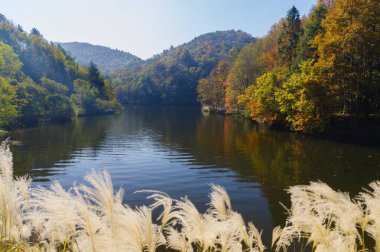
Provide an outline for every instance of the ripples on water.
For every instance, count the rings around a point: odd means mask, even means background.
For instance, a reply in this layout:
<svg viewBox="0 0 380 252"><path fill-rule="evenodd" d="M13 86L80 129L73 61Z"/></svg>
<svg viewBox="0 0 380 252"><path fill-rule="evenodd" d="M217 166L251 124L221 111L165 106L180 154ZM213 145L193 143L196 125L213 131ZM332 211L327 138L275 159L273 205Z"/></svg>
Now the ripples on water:
<svg viewBox="0 0 380 252"><path fill-rule="evenodd" d="M125 202L131 205L139 205L147 202L144 194L134 194L135 190L146 189L162 190L175 198L187 196L203 211L207 208L209 188L210 183L224 185L230 194L234 209L242 213L245 218L253 221L260 228L264 228L264 239L268 242L273 225L284 224L284 211L279 202L290 204L285 189L294 184L303 184L320 179L338 189L355 193L372 181L380 178L380 149L376 147L367 147L321 140L285 132L272 131L258 127L248 120L213 115L203 116L197 107L139 107L128 109L120 115L82 118L66 125L52 125L12 132L12 138L22 142L23 146L12 146L16 175L29 174L34 180L35 185L48 186L52 180L59 180L67 189L74 181L82 182L85 175L90 169L107 169L111 174L115 188L123 187L126 191Z"/></svg>

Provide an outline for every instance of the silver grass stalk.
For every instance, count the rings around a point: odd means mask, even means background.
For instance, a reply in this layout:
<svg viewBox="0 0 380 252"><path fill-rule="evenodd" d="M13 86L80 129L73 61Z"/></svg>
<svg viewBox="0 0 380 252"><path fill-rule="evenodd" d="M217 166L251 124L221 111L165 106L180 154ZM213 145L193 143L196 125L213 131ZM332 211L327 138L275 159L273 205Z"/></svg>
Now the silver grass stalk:
<svg viewBox="0 0 380 252"><path fill-rule="evenodd" d="M211 201L210 204L211 205L210 212L211 214L215 215L215 217L219 219L224 220L228 219L231 214L232 210L232 207L231 202L229 196L224 187L217 185L212 184L211 187L212 191L209 195Z"/></svg>
<svg viewBox="0 0 380 252"><path fill-rule="evenodd" d="M230 198L223 186L211 185L210 207L204 214L199 212L193 203L186 198L176 201L164 193L155 191L148 198L154 200L152 205L132 208L123 203L124 191L121 189L115 192L110 176L106 171L100 172L92 171L85 178L89 185L75 185L67 191L56 181L48 188L31 188L29 178L13 178L13 169L12 156L7 142L3 142L0 147L0 250L11 251L65 251L98 252L104 251L153 252L162 246L178 251L192 251L195 246L197 251L229 251L234 252L243 251L261 252L266 251L261 239L261 233L251 222L246 225L241 215L232 210ZM288 190L292 204L288 212L287 222L285 228L275 227L272 236L272 247L277 251L287 251L293 243L306 240L315 252L335 252L368 251L365 245L366 234L376 242L374 251L380 252L380 182L370 183L370 190L366 190L353 201L347 194L334 190L322 182L312 182L308 185L292 187ZM152 221L152 210L161 209L157 224Z"/></svg>
<svg viewBox="0 0 380 252"><path fill-rule="evenodd" d="M365 208L365 212L366 220L365 230L369 235L375 242L375 246L374 250L377 252L380 252L380 181L376 181L369 184L370 190L365 190L365 192L361 193L358 198L361 200Z"/></svg>
<svg viewBox="0 0 380 252"><path fill-rule="evenodd" d="M167 235L167 247L181 252L189 252L193 251L193 249L191 245L186 238L185 234L176 230L172 227L170 227L166 229Z"/></svg>
<svg viewBox="0 0 380 252"><path fill-rule="evenodd" d="M13 163L12 154L9 148L9 139L0 144L0 215L1 241L19 242L30 236L31 228L29 224L25 222L24 215L28 208L29 198L29 191L31 180L25 177L22 177L17 179L13 179Z"/></svg>
<svg viewBox="0 0 380 252"><path fill-rule="evenodd" d="M186 198L184 198L178 201L173 210L172 216L178 220L181 225L186 236L191 244L195 243L199 245L199 247L204 248L206 243L207 243L205 238L206 232L206 221L203 215L199 213L197 209L191 201Z"/></svg>
<svg viewBox="0 0 380 252"><path fill-rule="evenodd" d="M174 200L167 194L159 191L151 190L141 190L136 192L141 193L141 192L145 193L147 192L149 193L153 193L146 198L149 199L153 199L154 203L150 205L150 209L155 209L161 207L163 207L162 213L158 216L157 220L160 220L161 224L162 229L163 228L171 221L173 217L171 213L172 213L172 208Z"/></svg>

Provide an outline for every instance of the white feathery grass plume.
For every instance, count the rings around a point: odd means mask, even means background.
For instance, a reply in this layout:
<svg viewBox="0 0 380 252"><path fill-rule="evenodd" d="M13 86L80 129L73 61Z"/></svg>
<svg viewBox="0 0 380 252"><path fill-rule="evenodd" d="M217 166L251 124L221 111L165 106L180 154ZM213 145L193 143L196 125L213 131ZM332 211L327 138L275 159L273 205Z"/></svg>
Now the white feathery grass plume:
<svg viewBox="0 0 380 252"><path fill-rule="evenodd" d="M67 191L56 181L48 188L30 188L31 181L27 177L13 179L12 155L7 142L3 142L0 147L0 249L20 251L66 251L97 252L101 251L154 252L160 247L165 245L169 248L180 251L192 251L196 247L196 251L243 251L262 252L266 249L261 240L261 232L250 222L247 227L241 215L232 210L230 198L222 186L211 185L210 207L205 214L200 214L194 204L186 198L177 201L172 199L165 193L155 191L147 198L155 200L149 207L144 206L134 209L122 203L124 192L121 188L115 194L110 176L106 171L100 172L92 171L85 178L90 185L75 185ZM358 250L359 242L362 246L362 251L366 250L365 245L366 233L376 241L374 251L380 252L380 182L370 183L371 190L367 190L359 195L356 202L351 200L348 194L337 191L320 182L311 182L309 186L292 186L289 190L292 204L288 212L287 224L282 230L279 226L273 229L272 244L276 252L287 250L292 243L306 240L315 252L349 252ZM153 223L151 212L160 209L159 224ZM359 228L363 231L362 235L358 233Z"/></svg>
<svg viewBox="0 0 380 252"><path fill-rule="evenodd" d="M337 232L331 232L330 231L328 239L327 237L328 243L320 243L315 245L314 250L316 252L330 252L334 251L335 252L359 251L352 247L352 245L348 239L347 241L347 237L343 236Z"/></svg>
<svg viewBox="0 0 380 252"><path fill-rule="evenodd" d="M200 248L205 248L206 244L208 244L208 239L206 239L206 226L210 224L203 215L199 213L197 209L191 201L187 198L183 198L177 202L173 209L172 216L179 222L182 227L183 231L191 244L197 244Z"/></svg>
<svg viewBox="0 0 380 252"><path fill-rule="evenodd" d="M231 214L232 210L232 206L231 203L230 198L224 187L217 185L212 184L211 187L212 191L209 195L210 201L211 199L210 206L211 204L210 213L212 214L217 218L221 220L225 220L228 219Z"/></svg>
<svg viewBox="0 0 380 252"><path fill-rule="evenodd" d="M192 252L193 250L192 246L191 245L186 238L185 234L176 230L172 227L168 227L166 230L167 240L167 247L181 252Z"/></svg>
<svg viewBox="0 0 380 252"><path fill-rule="evenodd" d="M294 186L289 189L292 204L288 221L291 225L291 234L286 235L291 239L296 238L307 238L309 243L315 248L320 247L330 248L332 242L332 238L338 235L342 236L350 251L356 251L357 247L356 241L361 238L358 232L357 228L363 220L364 216L359 205L352 201L347 194L332 190L329 186L320 182L312 182L308 186Z"/></svg>
<svg viewBox="0 0 380 252"><path fill-rule="evenodd" d="M155 209L160 207L164 207L161 213L156 220L160 220L161 224L161 228L164 228L171 221L173 217L171 214L172 210L173 202L176 202L167 194L159 191L151 190L139 190L141 191L137 191L137 193L153 193L146 198L149 199L153 199L154 203L149 206L150 208Z"/></svg>
<svg viewBox="0 0 380 252"><path fill-rule="evenodd" d="M39 233L40 239L56 243L58 247L59 245L67 246L76 243L76 238L78 230L78 223L80 223L80 217L76 209L75 200L70 192L65 191L58 181L54 181L49 189L43 188L42 187L34 189L31 193L32 197L31 201L32 209L28 214L28 218L35 228Z"/></svg>
<svg viewBox="0 0 380 252"><path fill-rule="evenodd" d="M261 238L262 232L259 232L252 222L249 222L248 225L248 231L249 237L250 243L249 241L250 251L264 252L266 248L263 243Z"/></svg>
<svg viewBox="0 0 380 252"><path fill-rule="evenodd" d="M349 239L351 244L356 243L356 239L360 239L361 238L357 228L363 221L364 217L363 212L359 204L353 202L347 193L343 193L338 191L335 191L325 184L318 182L311 182L309 188L312 199L314 202L313 211L319 211L321 215L328 216L334 224L334 229L336 229L348 239Z"/></svg>
<svg viewBox="0 0 380 252"><path fill-rule="evenodd" d="M91 186L81 185L78 186L80 192L82 192L84 196L89 203L93 205L95 211L99 214L102 219L104 227L108 229L109 236L108 237L111 243L109 249L116 249L118 244L123 240L118 229L119 223L119 217L121 210L123 207L122 202L124 194L124 190L120 189L115 194L112 182L109 173L105 171L102 172L93 170L85 176L85 179Z"/></svg>
<svg viewBox="0 0 380 252"><path fill-rule="evenodd" d="M218 221L214 222L214 226L212 227L212 231L215 235L215 237L212 237L213 239L212 243L214 244L209 247L215 249L216 251L225 252L237 252L242 251L242 244L240 241L239 233L240 235L240 230L232 228L231 227L231 222L230 220L228 221Z"/></svg>
<svg viewBox="0 0 380 252"><path fill-rule="evenodd" d="M282 230L281 226L277 226L273 229L272 234L272 238L271 247L273 248L275 243L279 240L282 232Z"/></svg>
<svg viewBox="0 0 380 252"><path fill-rule="evenodd" d="M231 244L235 244L231 247L228 247L228 250L233 249L237 250L241 250L241 242L242 240L251 251L264 251L265 247L262 242L260 233L251 222L248 226L248 230L241 215L238 213L233 211L231 201L229 196L227 192L224 187L212 184L211 187L212 191L209 195L211 201L210 204L210 209L206 212L220 222L218 222L220 227L216 227L218 228L222 227L226 229L218 234L221 243L228 240ZM228 223L228 227L222 225ZM222 247L226 248L226 243Z"/></svg>
<svg viewBox="0 0 380 252"><path fill-rule="evenodd" d="M102 239L101 246L107 248L107 251L143 251L146 246L145 234L143 228L146 224L146 220L138 209L134 210L127 206L122 204L124 193L124 189L119 189L115 194L109 173L105 171L102 172L92 171L84 178L89 182L91 187L83 185L78 186L80 193L81 191L88 204L92 205L93 210L101 218L102 226L100 234L103 234L104 239Z"/></svg>
<svg viewBox="0 0 380 252"><path fill-rule="evenodd" d="M9 138L8 138L0 144L0 167L1 177L4 183L5 182L11 183L13 180L13 159L12 154L9 147L9 142L10 144Z"/></svg>
<svg viewBox="0 0 380 252"><path fill-rule="evenodd" d="M144 206L139 208L138 207L137 211L140 216L140 223L142 231L143 235L144 233L143 239L144 243L145 251L150 252L154 252L159 246L164 245L165 245L166 241L161 231L161 228L152 222L152 210L149 208Z"/></svg>
<svg viewBox="0 0 380 252"><path fill-rule="evenodd" d="M83 252L84 251L89 251L93 252L100 251L103 249L106 249L106 247L101 247L105 242L106 236L104 235L103 224L101 219L93 209L89 203L80 193L78 187L74 186L73 190L75 193L75 201L73 202L78 212L79 217L77 225L80 228L77 232L77 236L78 250Z"/></svg>
<svg viewBox="0 0 380 252"><path fill-rule="evenodd" d="M204 223L204 233L202 237L202 241L200 242L201 246L200 247L201 251L213 251L218 250L219 245L223 249L227 249L226 240L232 240L232 233L236 235L236 229L230 227L229 229L224 229L227 227L226 222L228 221L220 221L216 217L207 213L203 215Z"/></svg>
<svg viewBox="0 0 380 252"><path fill-rule="evenodd" d="M265 250L265 247L262 242L261 235L261 234L253 224L252 222L248 222L248 229L242 217L239 213L232 211L230 216L227 221L223 221L229 224L228 229L226 225L226 228L231 232L235 232L236 239L241 243L243 242L244 244L247 248L246 250L251 251L260 251L260 252Z"/></svg>
<svg viewBox="0 0 380 252"><path fill-rule="evenodd" d="M365 192L359 195L359 200L361 200L363 205L364 205L366 217L366 225L362 225L366 228L364 229L375 242L375 246L374 251L379 252L380 250L380 181L374 181L369 185L370 189L366 189Z"/></svg>
<svg viewBox="0 0 380 252"><path fill-rule="evenodd" d="M308 239L308 243L314 247L312 248L321 247L329 247L329 238L333 230L330 229L331 223L331 213L322 214L317 210L315 212L315 204L316 204L313 193L309 191L309 186L294 186L289 189L292 204L288 218L288 222L290 225L285 227L282 231L278 242L277 243L277 252L281 246L284 249L291 244L291 241L296 238L300 239L304 238ZM321 202L317 203L321 205Z"/></svg>
<svg viewBox="0 0 380 252"><path fill-rule="evenodd" d="M89 200L96 208L96 210L101 212L110 221L114 221L115 213L122 204L124 193L123 189L121 189L115 193L114 192L112 181L108 172L104 171L102 172L93 170L85 176L85 180L90 183L91 187L84 185L78 186L79 190L84 194L85 198Z"/></svg>
<svg viewBox="0 0 380 252"><path fill-rule="evenodd" d="M275 251L277 252L281 251L286 252L288 247L290 246L293 240L293 231L294 233L293 227L287 226L286 226L282 229L278 227L274 228L273 232L272 243L272 247L273 247L275 243L276 247Z"/></svg>
<svg viewBox="0 0 380 252"><path fill-rule="evenodd" d="M13 177L13 167L12 154L9 148L9 139L0 144L0 230L1 240L3 241L18 242L29 237L30 236L31 228L24 218L24 212L28 210L29 196L29 191L31 180L24 177L14 180Z"/></svg>
<svg viewBox="0 0 380 252"><path fill-rule="evenodd" d="M144 219L143 221L141 214L138 211L133 209L126 205L125 205L121 211L119 218L118 226L119 234L124 243L130 248L130 251L143 251L146 246L145 242L143 226Z"/></svg>

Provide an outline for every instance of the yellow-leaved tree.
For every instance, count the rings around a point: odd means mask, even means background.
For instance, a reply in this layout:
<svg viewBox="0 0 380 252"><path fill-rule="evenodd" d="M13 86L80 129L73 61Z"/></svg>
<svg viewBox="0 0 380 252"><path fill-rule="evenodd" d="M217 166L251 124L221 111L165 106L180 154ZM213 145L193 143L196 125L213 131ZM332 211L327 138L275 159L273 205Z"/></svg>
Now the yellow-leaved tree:
<svg viewBox="0 0 380 252"><path fill-rule="evenodd" d="M320 84L328 87L329 92L334 98L332 101L332 108L334 112L358 114L367 114L379 111L380 105L380 0L337 0L331 7L328 12L326 18L322 23L325 32L316 36L312 43L317 47L317 51L319 58L315 65L316 78Z"/></svg>

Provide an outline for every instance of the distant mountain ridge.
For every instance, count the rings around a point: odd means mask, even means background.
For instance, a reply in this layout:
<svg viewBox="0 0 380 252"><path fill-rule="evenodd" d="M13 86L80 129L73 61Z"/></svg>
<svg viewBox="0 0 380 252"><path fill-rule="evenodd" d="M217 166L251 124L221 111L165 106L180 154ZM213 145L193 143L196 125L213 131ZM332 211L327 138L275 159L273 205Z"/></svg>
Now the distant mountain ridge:
<svg viewBox="0 0 380 252"><path fill-rule="evenodd" d="M55 44L59 45L71 55L79 65L88 66L91 61L94 62L103 73L107 74L112 71L120 68L128 66L132 62L140 61L140 58L127 52L121 51L123 50L113 49L105 46L95 45L89 43L75 42L55 42Z"/></svg>

